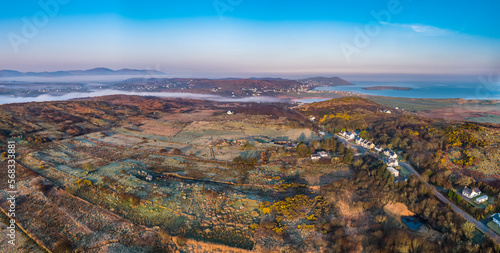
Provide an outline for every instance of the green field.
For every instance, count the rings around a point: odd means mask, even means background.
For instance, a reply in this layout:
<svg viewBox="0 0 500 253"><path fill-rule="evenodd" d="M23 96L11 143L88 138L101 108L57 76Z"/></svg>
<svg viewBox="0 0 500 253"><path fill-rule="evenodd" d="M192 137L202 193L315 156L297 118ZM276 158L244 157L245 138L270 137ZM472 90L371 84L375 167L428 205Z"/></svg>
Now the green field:
<svg viewBox="0 0 500 253"><path fill-rule="evenodd" d="M487 226L490 228L498 234L500 235L500 228L495 222L491 221L487 223Z"/></svg>

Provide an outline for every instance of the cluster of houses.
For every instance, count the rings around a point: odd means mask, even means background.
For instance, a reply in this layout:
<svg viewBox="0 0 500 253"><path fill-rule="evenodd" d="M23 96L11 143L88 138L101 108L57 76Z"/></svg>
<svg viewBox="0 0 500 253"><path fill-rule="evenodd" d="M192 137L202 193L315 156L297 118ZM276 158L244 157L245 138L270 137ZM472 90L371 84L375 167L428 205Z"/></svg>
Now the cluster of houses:
<svg viewBox="0 0 500 253"><path fill-rule="evenodd" d="M476 187L476 188L471 189L466 186L463 190L462 193L462 195L470 199L471 199L477 196L481 195L481 193L480 189ZM476 198L475 202L478 204L482 203L488 200L488 196L486 195L484 195L477 198Z"/></svg>
<svg viewBox="0 0 500 253"><path fill-rule="evenodd" d="M352 132L340 131L339 134L342 138L343 137L348 140L354 140L356 144L357 144L367 149L373 149L377 152L381 153L383 149L379 145L375 145L372 141L365 140L357 135L356 133ZM384 160L387 166L387 169L396 177L400 176L399 175L399 171L395 168L399 166L399 163L397 159L398 155L393 151L389 149L388 149L383 152L383 153L386 157Z"/></svg>
<svg viewBox="0 0 500 253"><path fill-rule="evenodd" d="M377 152L381 152L383 150L382 149L379 145L375 145L373 142L366 140L365 140L357 135L356 133L352 132L348 132L340 131L339 134L341 136L348 140L354 140L356 143L357 144L365 148L369 149L373 149L377 151Z"/></svg>
<svg viewBox="0 0 500 253"><path fill-rule="evenodd" d="M397 159L397 154L393 151L388 149L384 151L384 155L388 156L384 159L384 162L388 165L386 166L395 167L399 166L399 163Z"/></svg>
<svg viewBox="0 0 500 253"><path fill-rule="evenodd" d="M375 146L375 144L374 144L370 141L365 140L359 136L355 138L355 140L356 144L360 145L365 148L370 149L374 148Z"/></svg>

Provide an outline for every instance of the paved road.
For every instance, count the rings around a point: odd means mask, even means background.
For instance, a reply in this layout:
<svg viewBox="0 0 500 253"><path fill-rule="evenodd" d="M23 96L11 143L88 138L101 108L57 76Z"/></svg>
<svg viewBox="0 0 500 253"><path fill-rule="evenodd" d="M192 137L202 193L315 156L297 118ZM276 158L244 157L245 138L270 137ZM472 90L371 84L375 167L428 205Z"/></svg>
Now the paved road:
<svg viewBox="0 0 500 253"><path fill-rule="evenodd" d="M439 192L438 192L436 188L426 182L426 184L432 187L434 193L438 199L444 203L449 205L452 209L468 221L474 224L478 230L489 236L495 243L500 244L500 236L495 232L489 228L484 224L474 218L457 206L447 198ZM417 176L418 178L422 180L421 176L413 167L406 163L400 161L400 166L402 166L409 170L413 174Z"/></svg>
<svg viewBox="0 0 500 253"><path fill-rule="evenodd" d="M478 230L489 236L495 243L500 244L500 236L481 222L477 220L457 206L447 198L439 192L437 190L435 187L426 182L427 185L432 187L434 195L442 202L450 206L454 211L460 215L465 219L470 222L474 224ZM336 135L336 137L340 140L349 148L356 148L363 153L367 152L367 150L358 145L352 143L348 141L344 138ZM420 174L410 165L400 161L399 165L404 167L421 180L423 180Z"/></svg>

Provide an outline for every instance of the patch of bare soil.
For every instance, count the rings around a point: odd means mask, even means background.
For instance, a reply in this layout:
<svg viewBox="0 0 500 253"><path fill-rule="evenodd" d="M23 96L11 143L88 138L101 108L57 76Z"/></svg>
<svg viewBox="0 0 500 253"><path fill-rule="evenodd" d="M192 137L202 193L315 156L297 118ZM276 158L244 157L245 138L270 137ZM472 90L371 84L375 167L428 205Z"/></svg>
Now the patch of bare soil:
<svg viewBox="0 0 500 253"><path fill-rule="evenodd" d="M384 206L384 210L387 214L392 216L398 218L402 216L412 216L416 214L412 212L407 208L408 207L404 204L399 202L394 202L396 203L390 203Z"/></svg>

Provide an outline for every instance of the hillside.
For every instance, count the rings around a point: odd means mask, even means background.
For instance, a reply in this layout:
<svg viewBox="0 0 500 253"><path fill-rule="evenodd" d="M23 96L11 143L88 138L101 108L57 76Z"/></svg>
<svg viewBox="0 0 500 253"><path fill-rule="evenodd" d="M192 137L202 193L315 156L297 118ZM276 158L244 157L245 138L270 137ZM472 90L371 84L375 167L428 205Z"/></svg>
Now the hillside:
<svg viewBox="0 0 500 253"><path fill-rule="evenodd" d="M376 103L368 99L357 97L343 97L304 105L297 109L307 116L314 116L320 125L324 125L330 130L346 128L351 129L366 128L378 120L385 118L391 118L401 114L403 112ZM385 110L391 110L391 113L384 113Z"/></svg>

